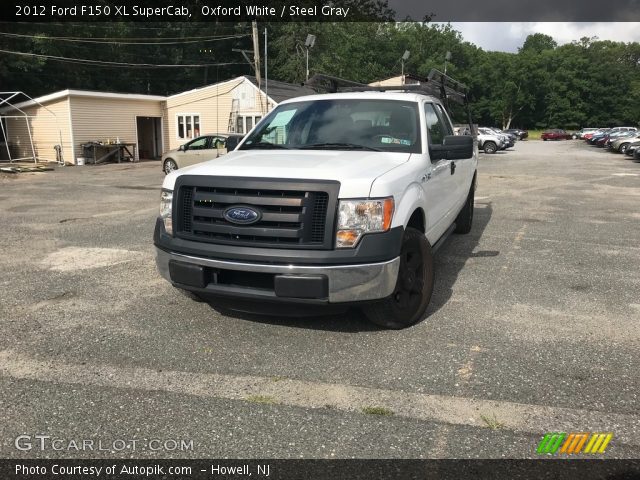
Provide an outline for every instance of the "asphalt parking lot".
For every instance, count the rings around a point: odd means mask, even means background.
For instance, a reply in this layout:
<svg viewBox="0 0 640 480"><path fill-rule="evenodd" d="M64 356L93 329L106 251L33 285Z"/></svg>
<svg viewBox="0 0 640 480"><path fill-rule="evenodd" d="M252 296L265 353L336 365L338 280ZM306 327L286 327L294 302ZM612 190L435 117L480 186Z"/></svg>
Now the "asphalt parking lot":
<svg viewBox="0 0 640 480"><path fill-rule="evenodd" d="M57 168L54 172L0 177L0 412L1 456L7 458L62 457L333 458L476 458L535 457L537 444L547 431L614 432L604 457L640 458L640 164L575 141L556 142L524 141L507 153L480 156L474 230L467 236L452 236L436 255L436 287L426 320L404 331L382 331L371 326L358 314L309 318L284 318L243 315L223 316L204 303L196 303L173 290L155 271L152 233L159 202L160 165L152 163ZM14 442L17 436L39 434L63 440L101 440L105 451L44 448L16 449ZM141 440L121 450L116 440ZM149 448L150 439L161 440L163 449ZM169 440L193 445L176 449Z"/></svg>

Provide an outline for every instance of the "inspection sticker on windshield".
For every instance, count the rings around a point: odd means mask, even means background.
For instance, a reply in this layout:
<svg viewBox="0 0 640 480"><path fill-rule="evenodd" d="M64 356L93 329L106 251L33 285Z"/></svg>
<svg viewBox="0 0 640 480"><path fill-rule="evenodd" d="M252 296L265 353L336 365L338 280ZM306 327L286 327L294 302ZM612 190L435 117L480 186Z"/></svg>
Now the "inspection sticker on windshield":
<svg viewBox="0 0 640 480"><path fill-rule="evenodd" d="M392 144L411 145L411 141L406 139L401 139L393 137L383 136L385 137L381 137L381 143L390 144Z"/></svg>

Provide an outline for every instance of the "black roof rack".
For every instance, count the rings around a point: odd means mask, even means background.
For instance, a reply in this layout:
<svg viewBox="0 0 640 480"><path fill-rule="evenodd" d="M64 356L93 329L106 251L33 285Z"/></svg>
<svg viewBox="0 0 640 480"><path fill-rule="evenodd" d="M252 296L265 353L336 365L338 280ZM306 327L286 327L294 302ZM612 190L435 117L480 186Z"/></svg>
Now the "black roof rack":
<svg viewBox="0 0 640 480"><path fill-rule="evenodd" d="M444 74L436 69L432 69L425 81L420 81L419 83L399 85L373 86L318 73L311 78L304 84L318 90L322 90L328 93L345 92L374 91L394 91L422 93L439 97L446 105L450 99L462 105L468 104L468 99L467 95L468 87L464 84Z"/></svg>

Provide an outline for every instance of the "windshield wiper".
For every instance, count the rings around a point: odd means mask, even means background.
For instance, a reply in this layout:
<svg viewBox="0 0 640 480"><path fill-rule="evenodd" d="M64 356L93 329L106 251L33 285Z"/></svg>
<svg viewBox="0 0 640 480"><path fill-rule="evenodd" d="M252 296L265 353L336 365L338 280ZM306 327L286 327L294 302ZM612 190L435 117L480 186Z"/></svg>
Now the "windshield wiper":
<svg viewBox="0 0 640 480"><path fill-rule="evenodd" d="M256 148L265 149L287 149L289 148L282 145L273 144L268 142L255 142L257 143L246 144L246 143L242 146L241 150L248 149Z"/></svg>
<svg viewBox="0 0 640 480"><path fill-rule="evenodd" d="M358 144L350 143L334 143L329 142L325 143L319 143L301 146L300 149L335 149L358 150L376 151L379 152L383 150Z"/></svg>

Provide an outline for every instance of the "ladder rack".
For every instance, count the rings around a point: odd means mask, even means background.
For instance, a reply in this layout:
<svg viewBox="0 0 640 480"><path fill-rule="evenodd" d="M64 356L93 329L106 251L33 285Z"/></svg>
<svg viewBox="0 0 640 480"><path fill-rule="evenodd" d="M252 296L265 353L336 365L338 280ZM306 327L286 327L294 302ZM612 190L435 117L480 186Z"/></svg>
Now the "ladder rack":
<svg viewBox="0 0 640 480"><path fill-rule="evenodd" d="M326 93L375 91L384 92L388 91L421 93L439 98L449 112L450 111L449 100L453 101L465 107L467 119L473 136L475 137L477 133L471 117L467 85L452 78L436 69L432 69L426 79L421 80L416 84L373 86L323 74L317 74L310 78L304 85Z"/></svg>
<svg viewBox="0 0 640 480"><path fill-rule="evenodd" d="M429 95L436 96L446 103L451 100L462 105L468 104L467 92L469 88L464 84L444 74L436 69L432 69L426 79L416 84L373 86L322 74L316 74L304 84L316 89L323 90L328 93L377 91L382 92L389 91L423 93Z"/></svg>

